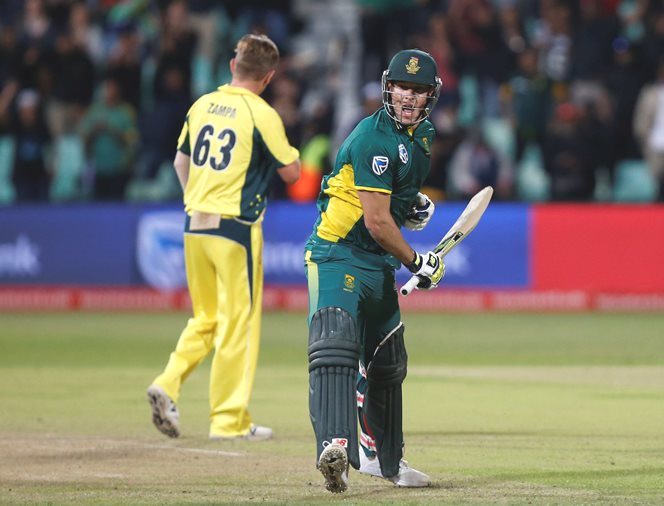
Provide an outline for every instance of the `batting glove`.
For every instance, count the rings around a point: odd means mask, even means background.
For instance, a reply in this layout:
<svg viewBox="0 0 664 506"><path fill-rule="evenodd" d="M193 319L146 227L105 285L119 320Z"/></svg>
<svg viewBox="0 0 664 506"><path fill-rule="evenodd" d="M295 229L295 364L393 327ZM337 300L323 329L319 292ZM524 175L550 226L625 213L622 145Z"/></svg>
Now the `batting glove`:
<svg viewBox="0 0 664 506"><path fill-rule="evenodd" d="M431 251L423 255L419 253L415 252L415 257L412 263L406 267L420 279L416 289L430 290L437 287L444 276L445 272L445 263L433 252Z"/></svg>
<svg viewBox="0 0 664 506"><path fill-rule="evenodd" d="M435 211L435 204L424 194L418 192L415 203L407 215L404 225L408 230L420 231L427 225Z"/></svg>

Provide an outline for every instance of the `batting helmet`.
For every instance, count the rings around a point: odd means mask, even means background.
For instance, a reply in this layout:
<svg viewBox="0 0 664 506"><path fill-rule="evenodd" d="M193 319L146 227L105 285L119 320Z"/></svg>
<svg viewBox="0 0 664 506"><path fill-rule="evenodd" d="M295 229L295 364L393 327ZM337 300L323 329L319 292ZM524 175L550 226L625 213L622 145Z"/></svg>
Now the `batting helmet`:
<svg viewBox="0 0 664 506"><path fill-rule="evenodd" d="M425 107L416 123L423 121L430 115L438 99L442 85L442 81L439 76L436 62L430 54L418 49L410 49L400 51L394 55L389 64L388 69L383 72L382 79L382 99L384 107L389 116L396 121L401 122L396 118L391 102L391 92L388 88L388 82L403 82L429 86L431 90Z"/></svg>

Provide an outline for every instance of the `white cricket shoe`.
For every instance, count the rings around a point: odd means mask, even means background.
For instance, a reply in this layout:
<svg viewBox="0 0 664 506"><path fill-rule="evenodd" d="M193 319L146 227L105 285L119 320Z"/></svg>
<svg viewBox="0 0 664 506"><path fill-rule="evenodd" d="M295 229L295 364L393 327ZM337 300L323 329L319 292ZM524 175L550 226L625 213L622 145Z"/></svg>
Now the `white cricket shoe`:
<svg viewBox="0 0 664 506"><path fill-rule="evenodd" d="M346 491L348 487L348 467L349 463L346 450L344 447L336 443L332 443L327 445L321 454L318 461L317 468L324 476L326 489L333 493L340 493Z"/></svg>
<svg viewBox="0 0 664 506"><path fill-rule="evenodd" d="M273 430L268 427L252 424L249 431L245 434L237 436L228 437L210 433L209 435L209 439L214 440L238 440L259 441L270 440L273 436Z"/></svg>
<svg viewBox="0 0 664 506"><path fill-rule="evenodd" d="M397 475L388 478L383 476L380 468L380 464L377 457L371 458L367 457L361 447L359 451L360 457L360 465L359 472L378 477L391 481L397 486L402 487L417 488L428 487L431 483L430 477L424 473L409 467L407 461L401 459L399 465L399 471Z"/></svg>
<svg viewBox="0 0 664 506"><path fill-rule="evenodd" d="M153 384L148 387L147 391L147 395L152 411L152 420L156 428L161 432L171 438L176 438L180 436L179 423L179 413L176 405L161 387Z"/></svg>

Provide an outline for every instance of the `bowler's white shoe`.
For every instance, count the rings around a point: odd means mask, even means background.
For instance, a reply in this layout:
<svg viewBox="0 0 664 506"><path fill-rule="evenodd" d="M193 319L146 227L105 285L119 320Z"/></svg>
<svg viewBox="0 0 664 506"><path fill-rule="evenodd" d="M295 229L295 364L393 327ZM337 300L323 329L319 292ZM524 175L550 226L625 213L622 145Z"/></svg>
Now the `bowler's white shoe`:
<svg viewBox="0 0 664 506"><path fill-rule="evenodd" d="M317 467L324 477L327 490L333 493L340 493L346 491L348 487L348 459L346 449L338 443L331 443L325 447L319 458Z"/></svg>
<svg viewBox="0 0 664 506"><path fill-rule="evenodd" d="M273 437L273 430L268 427L257 425L252 424L249 431L245 435L227 437L210 433L209 435L209 439L214 440L239 440L258 441L262 441L270 439Z"/></svg>
<svg viewBox="0 0 664 506"><path fill-rule="evenodd" d="M179 413L176 405L161 387L153 384L148 387L147 391L147 395L152 411L152 420L156 428L161 432L171 438L176 438L180 436L179 423Z"/></svg>
<svg viewBox="0 0 664 506"><path fill-rule="evenodd" d="M372 458L368 458L361 447L359 451L360 457L360 467L359 472L382 478L391 481L396 485L400 487L419 488L430 486L431 481L429 476L424 473L409 467L407 461L401 459L399 465L399 471L397 475L389 478L383 477L380 467L379 461L377 457Z"/></svg>

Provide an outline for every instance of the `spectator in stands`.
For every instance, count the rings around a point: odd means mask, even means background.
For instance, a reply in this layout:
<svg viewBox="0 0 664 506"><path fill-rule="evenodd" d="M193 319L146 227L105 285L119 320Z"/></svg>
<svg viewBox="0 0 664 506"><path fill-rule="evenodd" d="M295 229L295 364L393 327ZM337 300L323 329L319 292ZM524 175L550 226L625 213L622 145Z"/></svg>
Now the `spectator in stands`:
<svg viewBox="0 0 664 506"><path fill-rule="evenodd" d="M555 201L588 201L593 198L595 183L595 168L591 151L591 139L585 136L583 126L583 109L569 102L565 102L556 106L555 110L544 141L543 150L544 167L550 178L551 186L551 199Z"/></svg>
<svg viewBox="0 0 664 506"><path fill-rule="evenodd" d="M54 136L58 136L71 133L76 131L78 123L92 100L95 82L95 71L94 64L83 47L79 46L69 31L63 31L57 36L54 59L53 84L53 94L47 111L50 128Z"/></svg>
<svg viewBox="0 0 664 506"><path fill-rule="evenodd" d="M160 80L156 84L157 91L154 106L151 110L143 113L139 118L140 138L140 145L136 176L140 179L151 179L155 177L163 164L172 162L173 145L176 145L181 128L182 120L186 115L191 102L189 89L186 85L186 79L180 67L175 65L163 70Z"/></svg>
<svg viewBox="0 0 664 506"><path fill-rule="evenodd" d="M214 9L222 10L223 6L219 5L215 0L189 0L188 4L189 10L189 17L191 29L195 32L198 43L196 52L202 57L212 63L217 60L217 56L221 54L220 47L220 39L229 34L220 34L217 28L217 17L221 14Z"/></svg>
<svg viewBox="0 0 664 506"><path fill-rule="evenodd" d="M609 153L611 160L608 165L612 182L615 165L621 160L641 158L641 153L636 141L633 129L633 117L639 93L646 79L644 71L647 67L640 59L633 45L625 38L618 38L613 41L613 64L609 71L605 83L613 105L613 120L609 143Z"/></svg>
<svg viewBox="0 0 664 506"><path fill-rule="evenodd" d="M51 142L51 136L42 114L41 99L37 91L30 89L24 89L17 95L17 116L12 129L12 136L15 144L14 165L12 179L15 188L18 201L47 201L50 181L50 169L48 165L48 152Z"/></svg>
<svg viewBox="0 0 664 506"><path fill-rule="evenodd" d="M21 89L29 88L37 90L42 97L49 97L51 85L51 67L55 38L55 31L47 14L42 0L27 0L25 4L23 18L18 31L18 54L17 77Z"/></svg>
<svg viewBox="0 0 664 506"><path fill-rule="evenodd" d="M508 75L508 55L496 10L489 0L450 0L448 26L452 42L455 45L462 72L473 76L478 80L480 95L480 113L486 117L493 117L499 115L499 85Z"/></svg>
<svg viewBox="0 0 664 506"><path fill-rule="evenodd" d="M619 23L616 17L608 15L601 10L601 0L582 0L580 4L580 18L575 27L573 39L574 50L571 55L571 74L574 79L597 81L605 79L612 64L612 42L619 33Z"/></svg>
<svg viewBox="0 0 664 506"><path fill-rule="evenodd" d="M136 28L133 24L125 24L117 27L118 35L118 39L109 56L107 66L107 74L113 75L119 87L121 98L132 106L135 111L140 111L141 103L141 89L142 79L140 53L141 47L139 34Z"/></svg>
<svg viewBox="0 0 664 506"><path fill-rule="evenodd" d="M5 26L15 26L17 23L24 9L24 0L3 0L0 4L0 19ZM5 28L3 25L3 31Z"/></svg>
<svg viewBox="0 0 664 506"><path fill-rule="evenodd" d="M407 45L407 40L410 28L422 25L409 22L411 18L421 6L414 0L396 0L387 2L382 0L355 0L360 8L360 21L363 53L360 78L362 82L368 82L381 75L382 71L386 68L393 53Z"/></svg>
<svg viewBox="0 0 664 506"><path fill-rule="evenodd" d="M614 107L606 88L601 81L587 81L573 80L569 89L571 101L582 110L581 117L582 139L588 143L588 151L591 157L590 164L596 170L603 167L611 169L613 162L611 141L614 128Z"/></svg>
<svg viewBox="0 0 664 506"><path fill-rule="evenodd" d="M300 150L301 154L301 172L298 181L287 186L286 193L289 198L296 202L314 202L319 194L323 176L331 170L330 150L333 115L331 101L326 97L322 97L315 106L311 116L304 122L302 146Z"/></svg>
<svg viewBox="0 0 664 506"><path fill-rule="evenodd" d="M17 76L18 60L17 38L15 28L8 26L0 26L0 135L8 131L11 121L11 105L19 88Z"/></svg>
<svg viewBox="0 0 664 506"><path fill-rule="evenodd" d="M657 69L657 76L655 81L644 87L639 96L634 117L634 133L641 145L644 156L653 175L659 186L658 201L664 201L664 57L660 56L660 60Z"/></svg>
<svg viewBox="0 0 664 506"><path fill-rule="evenodd" d="M101 67L105 62L105 50L103 40L103 34L101 28L97 25L91 22L91 13L89 8L85 2L76 2L71 7L69 22L69 29L74 40L74 44L79 48L83 48L96 67Z"/></svg>
<svg viewBox="0 0 664 506"><path fill-rule="evenodd" d="M570 7L564 3L557 0L542 1L541 19L534 38L533 43L539 50L540 68L547 77L555 81L567 81L570 77L572 61L572 46L573 42L572 35L571 14Z"/></svg>
<svg viewBox="0 0 664 506"><path fill-rule="evenodd" d="M444 107L448 104L459 104L459 78L456 67L457 63L456 58L456 54L449 38L447 25L448 21L446 16L442 13L436 13L431 16L428 25L428 35L424 39L423 44L423 48L429 52L436 62L443 84L438 102L438 107Z"/></svg>
<svg viewBox="0 0 664 506"><path fill-rule="evenodd" d="M649 22L647 26L648 28L643 42L644 62L643 67L649 69L655 72L659 59L664 53L664 7L661 3L656 7L657 2L652 2L652 8L653 12L647 18ZM653 73L649 78L655 78Z"/></svg>
<svg viewBox="0 0 664 506"><path fill-rule="evenodd" d="M360 92L361 103L359 108L353 111L345 121L338 127L334 136L334 141L333 145L335 152L343 141L359 122L359 121L372 114L382 107L382 87L380 81L372 81L363 85Z"/></svg>
<svg viewBox="0 0 664 506"><path fill-rule="evenodd" d="M512 123L515 135L515 163L519 163L527 146L532 143L541 149L551 108L551 81L539 71L537 49L531 47L524 50L518 57L518 73L504 86L502 95L505 101L505 106L507 114Z"/></svg>
<svg viewBox="0 0 664 506"><path fill-rule="evenodd" d="M280 73L275 76L272 83L268 101L271 105L279 114L283 120L287 136L293 145L297 146L301 145L302 139L302 134L303 120L299 105L299 101L302 94L302 84L293 73Z"/></svg>
<svg viewBox="0 0 664 506"><path fill-rule="evenodd" d="M135 113L132 107L122 100L119 82L115 77L109 76L102 82L100 98L94 102L81 122L80 132L84 142L87 158L94 174L94 198L98 200L123 200L125 188L131 174L137 136Z"/></svg>
<svg viewBox="0 0 664 506"><path fill-rule="evenodd" d="M189 14L186 2L177 0L170 3L164 12L162 18L162 29L159 39L159 52L154 82L155 90L155 96L159 96L161 92L159 88L165 80L164 74L170 72L172 68L176 67L183 80L185 89L190 91L192 79L192 65L197 44L197 36L190 26Z"/></svg>
<svg viewBox="0 0 664 506"><path fill-rule="evenodd" d="M496 197L503 199L509 199L512 193L513 169L510 161L495 150L490 146L479 128L475 128L457 148L450 162L449 170L450 178L450 190L457 197L467 200L484 187L489 186L494 187Z"/></svg>
<svg viewBox="0 0 664 506"><path fill-rule="evenodd" d="M431 165L429 173L422 187L421 191L427 195L434 201L443 201L448 195L448 170L452 159L457 149L466 137L466 131L457 120L458 108L455 103L450 103L436 108L431 118L437 134L431 149Z"/></svg>
<svg viewBox="0 0 664 506"><path fill-rule="evenodd" d="M32 46L44 50L53 48L55 40L55 35L56 31L46 10L43 0L26 0L24 10L20 33L20 41L23 46Z"/></svg>

